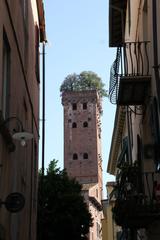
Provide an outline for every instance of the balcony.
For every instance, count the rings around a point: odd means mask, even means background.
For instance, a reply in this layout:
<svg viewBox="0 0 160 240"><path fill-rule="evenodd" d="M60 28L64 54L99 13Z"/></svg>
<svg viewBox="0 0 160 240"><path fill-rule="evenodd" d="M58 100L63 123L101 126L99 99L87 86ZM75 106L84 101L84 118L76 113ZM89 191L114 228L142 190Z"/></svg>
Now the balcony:
<svg viewBox="0 0 160 240"><path fill-rule="evenodd" d="M125 42L122 47L117 47L117 53L116 58L111 68L110 75L110 79L109 96L111 103L120 105L124 106L129 105L143 105L146 99L146 96L148 96L150 87L151 77L149 66L150 66L149 61L149 52L150 42Z"/></svg>
<svg viewBox="0 0 160 240"><path fill-rule="evenodd" d="M117 179L117 184L114 190L114 196L116 196L115 206L113 208L113 216L117 224L117 225L121 226L125 228L135 229L146 228L152 223L157 220L160 220L160 173L150 172L146 172L142 173L137 166L131 166L127 165L122 167Z"/></svg>

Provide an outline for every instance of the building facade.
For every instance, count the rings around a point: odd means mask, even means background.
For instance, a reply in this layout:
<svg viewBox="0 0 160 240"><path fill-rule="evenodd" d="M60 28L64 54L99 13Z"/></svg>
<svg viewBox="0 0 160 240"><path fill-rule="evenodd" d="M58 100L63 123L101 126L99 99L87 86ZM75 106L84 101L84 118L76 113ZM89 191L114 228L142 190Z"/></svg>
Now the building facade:
<svg viewBox="0 0 160 240"><path fill-rule="evenodd" d="M112 198L111 196L113 192L113 190L115 186L115 182L107 182L106 186L107 192L107 199L103 199L102 201L103 215L104 216L102 220L102 240L116 240L120 239L121 233L122 235L122 230L120 226L117 226L117 225L114 220L112 216L112 210L115 204L115 199L114 195Z"/></svg>
<svg viewBox="0 0 160 240"><path fill-rule="evenodd" d="M116 199L113 214L115 221L123 228L122 239L142 239L158 240L160 237L160 174L160 131L159 127L160 121L160 81L159 74L160 52L160 47L159 43L160 35L158 16L160 9L160 2L156 0L138 0L132 1L126 0L122 1L110 0L109 3L109 41L110 47L116 47L117 51L116 58L111 68L111 72L109 96L112 103L117 105L116 113L108 166L108 172L112 174L116 175L116 182L115 193Z"/></svg>
<svg viewBox="0 0 160 240"><path fill-rule="evenodd" d="M102 189L102 167L101 144L101 124L100 117L102 109L101 108L101 100L96 90L86 90L84 91L64 91L62 95L62 102L64 109L64 167L67 171L70 177L76 178L82 185L82 193L84 196L89 208L93 218L93 227L90 228L89 239L92 240L101 239L101 223L102 213L101 209Z"/></svg>
<svg viewBox="0 0 160 240"><path fill-rule="evenodd" d="M114 190L115 184L115 182L107 182L106 186L107 192L107 199L103 199L102 202L103 213L102 226L102 240L116 240L121 239L122 232L122 228L116 224L116 223L113 217L112 216L112 209L114 208L115 202L115 197L113 193L113 188ZM113 196L111 195L113 194Z"/></svg>
<svg viewBox="0 0 160 240"><path fill-rule="evenodd" d="M0 210L0 240L36 240L36 234L37 188L38 160L39 122L39 84L40 80L39 71L39 42L46 41L45 32L45 25L43 5L41 0L20 1L16 0L12 1L4 0L0 2L0 66L0 199L6 203L1 205ZM25 143L23 138L22 144L26 146L21 146L20 141L12 138L13 134L24 131L31 133L27 136L33 137ZM8 195L12 196L7 202L6 199ZM17 193L14 195L10 195L12 193ZM22 135L26 137L27 135Z"/></svg>

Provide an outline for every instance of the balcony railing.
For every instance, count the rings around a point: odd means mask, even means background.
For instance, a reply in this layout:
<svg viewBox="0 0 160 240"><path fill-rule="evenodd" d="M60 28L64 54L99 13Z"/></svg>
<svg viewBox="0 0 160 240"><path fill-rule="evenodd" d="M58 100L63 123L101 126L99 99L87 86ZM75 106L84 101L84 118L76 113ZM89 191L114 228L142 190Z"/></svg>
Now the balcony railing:
<svg viewBox="0 0 160 240"><path fill-rule="evenodd" d="M114 190L114 195L116 198L115 205L113 209L113 215L117 224L125 228L129 228L136 229L145 228L151 223L156 220L160 220L160 173L151 172L147 172L141 173L138 167L134 166L125 166L121 171L117 179L117 184Z"/></svg>
<svg viewBox="0 0 160 240"><path fill-rule="evenodd" d="M149 81L151 76L150 74L149 51L150 43L146 41L144 42L128 42L124 43L122 47L117 47L117 53L116 58L111 68L110 75L110 80L109 95L111 103L115 104L126 105L132 105L136 104L141 105L141 101L144 99L144 95L146 95Z"/></svg>

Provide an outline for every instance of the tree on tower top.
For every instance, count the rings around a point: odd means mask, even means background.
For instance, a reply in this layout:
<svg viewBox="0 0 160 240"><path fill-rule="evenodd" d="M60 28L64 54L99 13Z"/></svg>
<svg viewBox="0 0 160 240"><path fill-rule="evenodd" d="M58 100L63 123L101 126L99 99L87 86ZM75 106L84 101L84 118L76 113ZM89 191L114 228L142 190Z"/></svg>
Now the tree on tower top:
<svg viewBox="0 0 160 240"><path fill-rule="evenodd" d="M64 80L60 88L60 90L62 93L66 91L76 91L93 90L97 90L101 97L103 97L107 96L107 92L104 88L105 84L104 84L99 76L95 73L91 71L84 71L79 74L74 73L67 76Z"/></svg>

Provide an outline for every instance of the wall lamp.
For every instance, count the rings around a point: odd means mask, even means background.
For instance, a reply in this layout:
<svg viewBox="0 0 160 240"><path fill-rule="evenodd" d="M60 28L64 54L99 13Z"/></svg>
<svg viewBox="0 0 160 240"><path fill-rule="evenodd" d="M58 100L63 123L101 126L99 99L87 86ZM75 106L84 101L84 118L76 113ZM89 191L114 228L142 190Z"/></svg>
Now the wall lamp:
<svg viewBox="0 0 160 240"><path fill-rule="evenodd" d="M13 139L20 141L21 145L22 146L26 146L26 142L31 139L33 138L33 134L28 132L24 131L23 125L20 119L16 117L10 117L4 120L2 116L2 114L0 111L0 132L4 139L8 147L10 153L11 152L15 151L15 144L13 143ZM11 134L7 126L8 122L15 120L19 126L18 131L15 129L13 129L13 134Z"/></svg>

